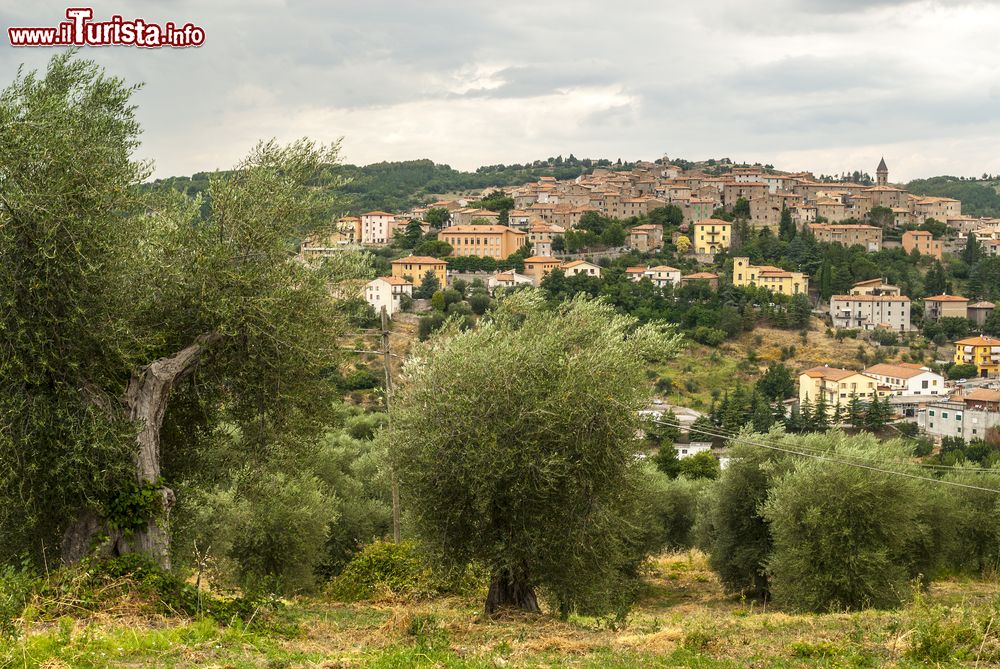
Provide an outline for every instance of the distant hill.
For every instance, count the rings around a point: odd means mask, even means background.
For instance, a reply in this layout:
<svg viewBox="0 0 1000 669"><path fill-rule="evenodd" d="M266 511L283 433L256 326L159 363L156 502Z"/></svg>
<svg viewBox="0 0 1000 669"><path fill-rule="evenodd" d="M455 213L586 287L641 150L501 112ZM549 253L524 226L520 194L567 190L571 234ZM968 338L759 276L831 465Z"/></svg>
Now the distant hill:
<svg viewBox="0 0 1000 669"><path fill-rule="evenodd" d="M524 164L483 166L472 172L465 172L425 159L397 162L381 162L364 166L344 165L338 168L341 175L350 179L342 192L349 197L350 203L347 213L357 214L373 210L402 211L430 202L436 195L477 190L495 186L513 186L535 181L542 176L553 176L559 179L573 179L598 167L617 169L630 169L633 163L620 163L605 159L578 159L571 155L565 159L561 156ZM154 181L149 187L170 187L193 196L207 190L209 173L202 172L189 176L170 177Z"/></svg>
<svg viewBox="0 0 1000 669"><path fill-rule="evenodd" d="M951 176L940 176L910 181L905 187L907 191L916 195L923 195L955 198L961 201L963 214L977 217L981 216L1000 217L1000 194L996 191L996 181L969 180Z"/></svg>

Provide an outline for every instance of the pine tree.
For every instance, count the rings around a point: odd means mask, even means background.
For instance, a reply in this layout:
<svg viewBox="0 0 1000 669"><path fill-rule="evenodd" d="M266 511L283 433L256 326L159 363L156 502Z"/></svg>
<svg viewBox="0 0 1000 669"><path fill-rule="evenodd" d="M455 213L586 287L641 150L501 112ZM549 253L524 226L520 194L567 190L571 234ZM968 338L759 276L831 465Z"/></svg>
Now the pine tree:
<svg viewBox="0 0 1000 669"><path fill-rule="evenodd" d="M771 407L764 397L759 395L756 397L752 419L752 423L755 431L761 433L767 432L774 423L774 418Z"/></svg>
<svg viewBox="0 0 1000 669"><path fill-rule="evenodd" d="M843 424L845 416L845 411L838 397L838 399L832 414L830 424L834 427L838 427Z"/></svg>
<svg viewBox="0 0 1000 669"><path fill-rule="evenodd" d="M800 403L798 422L797 428L801 431L808 431L812 429L813 423L813 412L812 405L807 395Z"/></svg>
<svg viewBox="0 0 1000 669"><path fill-rule="evenodd" d="M779 225L779 235L782 240L790 241L796 237L796 227L792 219L790 211L787 207L783 207Z"/></svg>
<svg viewBox="0 0 1000 669"><path fill-rule="evenodd" d="M829 427L829 406L822 392L816 402L813 411L812 422L811 427L813 431L820 432L825 432Z"/></svg>
<svg viewBox="0 0 1000 669"><path fill-rule="evenodd" d="M971 267L978 262L981 256L981 247L974 233L969 232L966 239L966 245L962 257L964 262Z"/></svg>
<svg viewBox="0 0 1000 669"><path fill-rule="evenodd" d="M779 399L775 401L773 405L772 424L781 424L785 425L787 429L792 430L793 418L785 414L786 408L785 403ZM791 412L794 416L794 412Z"/></svg>
<svg viewBox="0 0 1000 669"><path fill-rule="evenodd" d="M820 268L818 278L818 289L820 294L823 299L828 300L833 293L833 281L831 264L829 259L824 259Z"/></svg>
<svg viewBox="0 0 1000 669"><path fill-rule="evenodd" d="M853 428L861 428L863 424L864 414L864 409L860 400L856 394L852 392L848 405L847 414L847 420Z"/></svg>
<svg viewBox="0 0 1000 669"><path fill-rule="evenodd" d="M891 407L887 400L883 402L876 395L870 404L866 413L865 426L868 430L875 432L885 428L891 417Z"/></svg>

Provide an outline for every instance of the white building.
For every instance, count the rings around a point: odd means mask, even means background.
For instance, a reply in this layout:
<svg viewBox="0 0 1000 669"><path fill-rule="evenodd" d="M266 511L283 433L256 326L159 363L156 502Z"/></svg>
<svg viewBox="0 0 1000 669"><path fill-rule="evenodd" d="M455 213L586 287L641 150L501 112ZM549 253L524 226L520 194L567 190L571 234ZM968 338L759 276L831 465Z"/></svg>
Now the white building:
<svg viewBox="0 0 1000 669"><path fill-rule="evenodd" d="M365 289L365 299L375 310L376 314L380 313L382 307L385 306L387 313L390 317L401 308L401 302L404 295L412 297L413 284L399 277L386 276L377 278L367 283Z"/></svg>
<svg viewBox="0 0 1000 669"><path fill-rule="evenodd" d="M684 459L703 452L710 452L712 448L712 442L691 442L686 444L682 443L675 443L674 448L677 453L678 459Z"/></svg>
<svg viewBox="0 0 1000 669"><path fill-rule="evenodd" d="M668 285L673 286L677 286L681 280L681 270L665 265L652 267L630 267L626 269L626 274L629 279L637 282L645 278L649 278L656 287L662 288Z"/></svg>
<svg viewBox="0 0 1000 669"><path fill-rule="evenodd" d="M601 276L601 267L589 262L580 260L564 263L561 267L566 276L574 276L578 274L599 277Z"/></svg>
<svg viewBox="0 0 1000 669"><path fill-rule="evenodd" d="M923 432L931 436L940 437L948 436L961 438L967 441L985 438L989 430L1000 427L1000 391L980 390L963 395L954 395L950 398L944 397L929 403L917 413L917 423Z"/></svg>
<svg viewBox="0 0 1000 669"><path fill-rule="evenodd" d="M909 297L897 295L832 295L830 301L830 315L835 328L871 330L881 327L898 332L905 332L912 329L910 319L911 305Z"/></svg>
<svg viewBox="0 0 1000 669"><path fill-rule="evenodd" d="M492 293L498 288L510 288L522 285L533 285L533 278L511 271L508 272L500 273L490 277L487 282L488 289Z"/></svg>
<svg viewBox="0 0 1000 669"><path fill-rule="evenodd" d="M881 384L889 387L894 395L901 396L932 396L945 395L945 380L943 376L932 371L928 368L917 364L901 363L903 364L876 364L864 370L865 374L875 377Z"/></svg>
<svg viewBox="0 0 1000 669"><path fill-rule="evenodd" d="M383 245L387 244L391 241L396 220L394 215L383 211L373 211L361 215L361 241L363 244L378 245Z"/></svg>

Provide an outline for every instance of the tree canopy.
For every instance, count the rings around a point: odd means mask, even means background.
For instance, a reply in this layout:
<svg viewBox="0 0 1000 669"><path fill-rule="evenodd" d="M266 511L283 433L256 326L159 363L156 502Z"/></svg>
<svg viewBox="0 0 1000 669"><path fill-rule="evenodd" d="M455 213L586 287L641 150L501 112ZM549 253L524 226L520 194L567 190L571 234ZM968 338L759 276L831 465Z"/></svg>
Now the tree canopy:
<svg viewBox="0 0 1000 669"><path fill-rule="evenodd" d="M644 360L673 355L679 343L672 327L660 324L638 325L634 318L618 315L606 304L581 297L550 310L537 290L522 290L503 298L488 320L474 330L442 332L407 367L390 412L388 439L417 532L442 561L459 567L475 559L488 567L492 575L487 611L509 604L536 611L535 588L543 585L553 595L560 610L616 607L624 590L622 579L633 574L642 554L637 539L641 530L632 505L637 476L637 410L649 400Z"/></svg>
<svg viewBox="0 0 1000 669"><path fill-rule="evenodd" d="M264 457L277 440L290 440L318 427L335 387L323 376L336 357L331 338L337 322L325 275L293 260L293 239L302 232L329 222L329 166L337 162L337 146L321 147L305 140L286 146L261 143L229 175L210 178L211 207L205 218L200 200L173 192L139 188L150 167L134 158L140 131L130 97L137 90L71 53L54 56L45 73L23 73L0 95L0 282L4 355L0 363L0 552L7 556L63 545L64 556L79 557L101 535L108 551L146 550L162 562L168 561L168 542L160 526L173 503L173 492L163 483L195 472L214 428L223 420L242 431L247 453ZM151 500L137 511L136 500Z"/></svg>

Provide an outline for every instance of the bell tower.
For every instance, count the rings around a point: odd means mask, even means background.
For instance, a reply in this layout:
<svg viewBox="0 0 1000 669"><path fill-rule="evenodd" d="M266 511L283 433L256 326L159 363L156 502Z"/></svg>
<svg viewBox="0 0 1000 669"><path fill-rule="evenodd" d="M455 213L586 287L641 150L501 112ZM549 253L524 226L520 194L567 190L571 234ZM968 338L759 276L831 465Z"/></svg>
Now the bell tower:
<svg viewBox="0 0 1000 669"><path fill-rule="evenodd" d="M876 171L877 181L877 186L888 186L888 169L885 162L883 157L880 161Z"/></svg>

